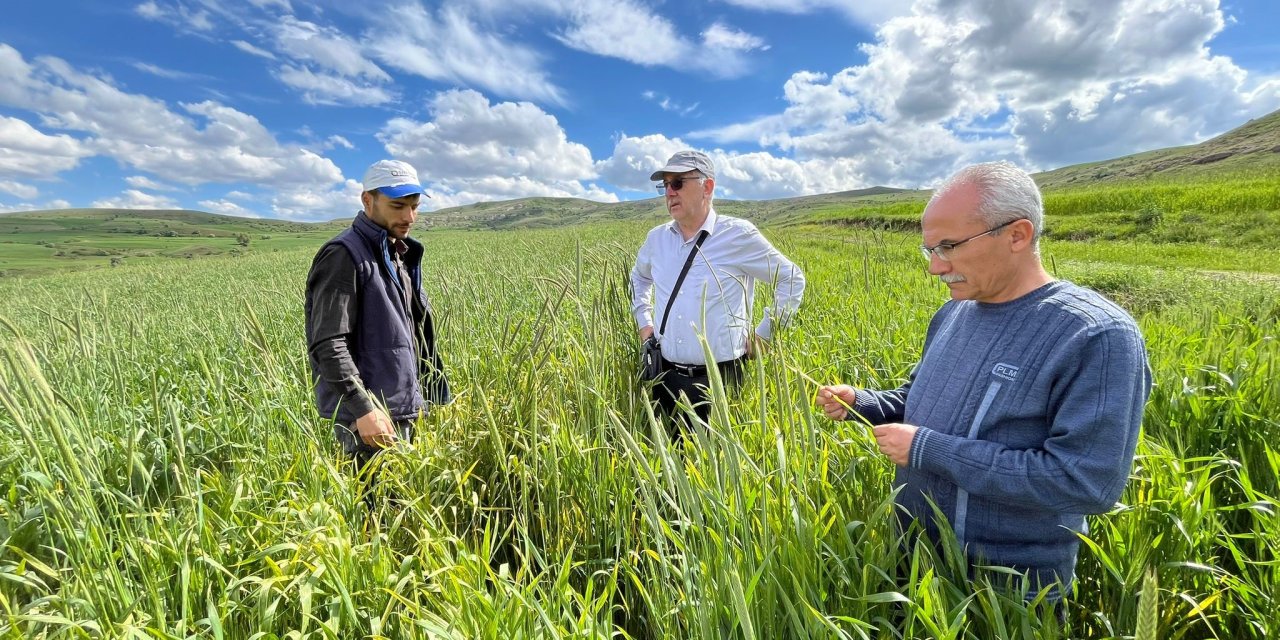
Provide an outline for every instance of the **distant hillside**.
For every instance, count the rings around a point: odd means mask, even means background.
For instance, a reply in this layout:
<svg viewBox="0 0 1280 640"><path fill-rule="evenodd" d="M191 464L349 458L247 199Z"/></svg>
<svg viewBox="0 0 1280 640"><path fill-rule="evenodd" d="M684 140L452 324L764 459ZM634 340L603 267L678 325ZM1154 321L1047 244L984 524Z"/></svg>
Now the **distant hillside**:
<svg viewBox="0 0 1280 640"><path fill-rule="evenodd" d="M1044 190L1083 187L1101 183L1150 179L1171 179L1188 180L1209 179L1226 174L1280 173L1280 110L1253 120L1237 128L1199 144L1156 150L1103 161L1069 166L1038 174L1034 177Z"/></svg>
<svg viewBox="0 0 1280 640"><path fill-rule="evenodd" d="M0 214L0 235L19 233L58 233L66 231L78 233L87 232L143 235L173 232L177 235L203 235L222 236L251 231L298 232L312 228L311 224L269 219L246 218L187 210L72 209L57 209Z"/></svg>
<svg viewBox="0 0 1280 640"><path fill-rule="evenodd" d="M244 218L184 210L67 209L0 214L0 276L34 275L52 270L82 269L177 258L193 259L206 256L285 249L302 244L314 244L329 233L320 225L275 220Z"/></svg>
<svg viewBox="0 0 1280 640"><path fill-rule="evenodd" d="M473 204L426 213L421 217L426 225L448 228L478 228L499 229L517 227L531 228L595 222L631 220L663 220L667 215L662 198L656 197L644 200L615 203L602 203L579 199L535 197L514 200ZM717 198L715 202L716 209L723 213L756 221L774 223L804 218L834 208L877 205L908 199L919 199L918 192L882 187L764 201L748 201Z"/></svg>
<svg viewBox="0 0 1280 640"><path fill-rule="evenodd" d="M482 228L499 229L515 227L543 227L615 220L639 219L666 215L657 199L612 203L603 203L574 198L532 197L513 200L478 203L423 213L419 216L420 224L450 228Z"/></svg>

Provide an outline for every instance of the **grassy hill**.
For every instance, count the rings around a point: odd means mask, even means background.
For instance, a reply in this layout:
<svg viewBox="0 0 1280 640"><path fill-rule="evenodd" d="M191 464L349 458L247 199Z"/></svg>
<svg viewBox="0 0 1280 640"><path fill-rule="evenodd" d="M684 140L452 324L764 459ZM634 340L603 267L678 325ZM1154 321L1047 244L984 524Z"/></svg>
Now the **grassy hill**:
<svg viewBox="0 0 1280 640"><path fill-rule="evenodd" d="M473 204L445 209L425 214L426 224L447 228L471 228L502 229L518 227L535 228L572 224L632 220L661 220L668 216L660 196L643 200L614 203L603 203L571 198L533 197L506 201ZM772 200L750 201L716 198L715 208L723 213L756 221L773 223L797 221L827 210L884 204L904 200L919 200L921 192L882 187Z"/></svg>
<svg viewBox="0 0 1280 640"><path fill-rule="evenodd" d="M1143 180L1166 181L1196 181L1213 180L1228 176L1280 177L1280 110L1253 120L1237 128L1199 144L1156 150L1104 161L1069 166L1035 175L1038 183L1046 190L1062 188L1094 186L1103 183L1119 183Z"/></svg>
<svg viewBox="0 0 1280 640"><path fill-rule="evenodd" d="M313 242L328 231L320 225L274 220L244 218L184 210L164 210L68 209L15 213L0 215L0 275L35 275L42 271L93 268L131 262L188 258L244 252L278 250Z"/></svg>

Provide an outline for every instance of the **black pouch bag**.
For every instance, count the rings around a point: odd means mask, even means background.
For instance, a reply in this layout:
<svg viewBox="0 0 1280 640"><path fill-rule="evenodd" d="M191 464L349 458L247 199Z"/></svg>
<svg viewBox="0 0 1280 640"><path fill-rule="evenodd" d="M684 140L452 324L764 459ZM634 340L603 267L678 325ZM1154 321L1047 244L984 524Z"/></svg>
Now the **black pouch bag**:
<svg viewBox="0 0 1280 640"><path fill-rule="evenodd" d="M656 337L651 336L642 343L640 351L640 379L646 381L656 380L662 374L662 362L661 351Z"/></svg>

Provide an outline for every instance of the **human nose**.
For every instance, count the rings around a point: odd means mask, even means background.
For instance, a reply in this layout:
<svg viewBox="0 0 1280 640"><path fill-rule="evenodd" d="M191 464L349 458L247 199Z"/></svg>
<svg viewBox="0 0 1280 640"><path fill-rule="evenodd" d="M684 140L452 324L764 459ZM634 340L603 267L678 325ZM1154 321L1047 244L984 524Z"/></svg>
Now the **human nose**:
<svg viewBox="0 0 1280 640"><path fill-rule="evenodd" d="M937 276L949 272L951 268L950 262L941 259L935 251L930 251L928 271L931 275Z"/></svg>

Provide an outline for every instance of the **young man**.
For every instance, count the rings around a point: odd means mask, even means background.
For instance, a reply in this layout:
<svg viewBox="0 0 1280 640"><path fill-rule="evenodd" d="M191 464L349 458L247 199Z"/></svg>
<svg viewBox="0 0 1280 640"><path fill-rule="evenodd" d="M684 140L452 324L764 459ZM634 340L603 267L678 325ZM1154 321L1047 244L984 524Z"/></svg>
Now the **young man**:
<svg viewBox="0 0 1280 640"><path fill-rule="evenodd" d="M357 471L362 471L376 453L398 440L411 440L415 421L432 404L447 403L452 397L434 341L432 309L422 287L423 245L409 237L423 191L414 168L402 161L382 160L370 166L364 177L360 211L349 228L324 245L313 260L306 287L306 333L318 411L335 420L335 434L345 453L355 462Z"/></svg>

